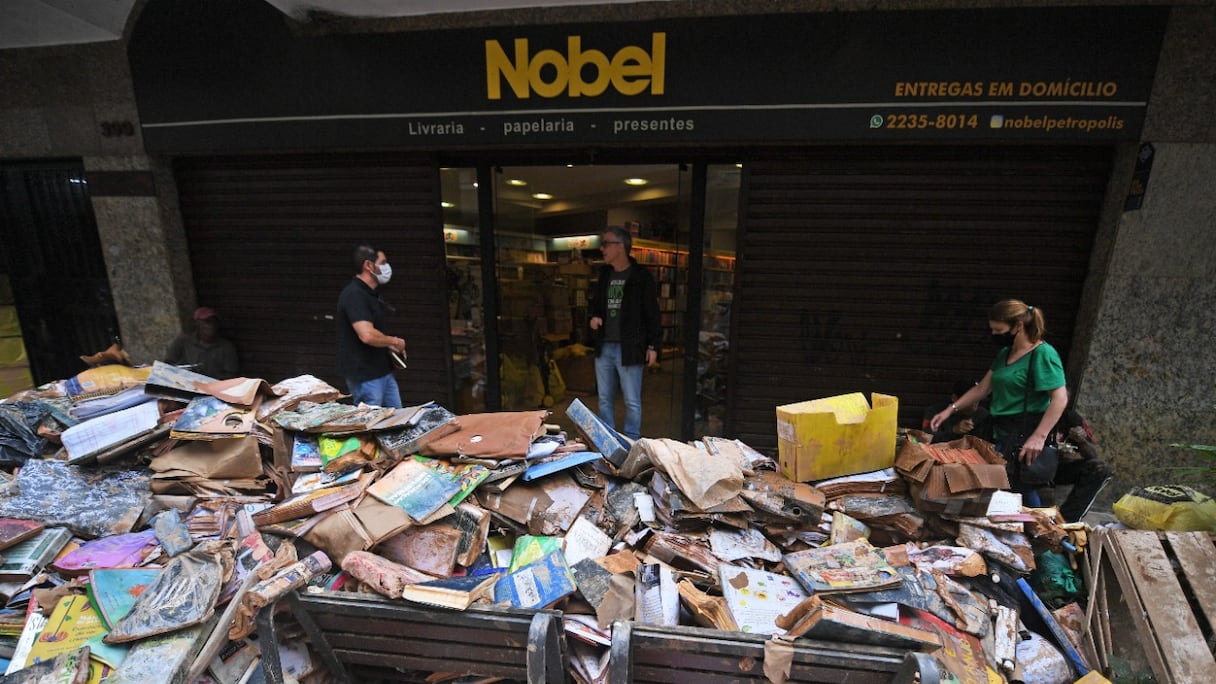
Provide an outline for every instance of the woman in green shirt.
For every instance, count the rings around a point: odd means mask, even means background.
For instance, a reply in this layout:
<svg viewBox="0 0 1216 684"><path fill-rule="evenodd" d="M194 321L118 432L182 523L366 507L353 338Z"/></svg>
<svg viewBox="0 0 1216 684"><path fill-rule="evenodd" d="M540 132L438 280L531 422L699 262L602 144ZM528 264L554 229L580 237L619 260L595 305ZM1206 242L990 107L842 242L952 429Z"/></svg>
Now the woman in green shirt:
<svg viewBox="0 0 1216 684"><path fill-rule="evenodd" d="M1069 402L1060 355L1051 345L1043 341L1045 322L1042 311L1019 300L1009 299L998 302L989 311L989 325L993 341L999 349L991 367L980 382L956 401L933 417L929 426L934 430L961 407L972 406L991 394L989 409L993 433L990 438L1011 465L1011 486L1016 491L1023 491L1018 474L1022 465L1033 463L1054 437L1052 432ZM1033 488L1026 487L1028 505L1038 505Z"/></svg>

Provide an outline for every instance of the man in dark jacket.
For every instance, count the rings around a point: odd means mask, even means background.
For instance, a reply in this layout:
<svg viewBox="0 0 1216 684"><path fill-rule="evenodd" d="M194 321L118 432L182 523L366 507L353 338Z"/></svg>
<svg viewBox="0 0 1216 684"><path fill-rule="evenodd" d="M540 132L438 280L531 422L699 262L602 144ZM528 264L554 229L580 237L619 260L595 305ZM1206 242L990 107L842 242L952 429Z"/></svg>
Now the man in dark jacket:
<svg viewBox="0 0 1216 684"><path fill-rule="evenodd" d="M618 226L609 226L602 237L601 248L605 263L598 276L591 305L590 328L595 331L596 361L595 365L598 394L598 416L615 430L614 401L619 386L625 401L624 435L636 440L640 437L642 408L641 396L643 365L657 366L662 339L662 333L656 283L648 269L638 264L630 255L632 243L631 234Z"/></svg>

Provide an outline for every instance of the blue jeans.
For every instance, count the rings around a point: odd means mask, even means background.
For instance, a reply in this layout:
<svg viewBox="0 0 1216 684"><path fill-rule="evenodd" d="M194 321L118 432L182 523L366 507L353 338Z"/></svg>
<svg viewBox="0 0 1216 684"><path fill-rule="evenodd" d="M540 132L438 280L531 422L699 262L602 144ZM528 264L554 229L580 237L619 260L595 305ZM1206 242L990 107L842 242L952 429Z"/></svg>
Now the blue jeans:
<svg viewBox="0 0 1216 684"><path fill-rule="evenodd" d="M641 393L644 364L625 366L621 365L621 345L617 343L604 342L595 363L598 397L598 415L605 424L615 430L615 411L614 400L618 387L621 389L625 405L625 417L623 433L628 437L635 440L640 438L642 412Z"/></svg>
<svg viewBox="0 0 1216 684"><path fill-rule="evenodd" d="M347 383L353 404L363 403L375 406L395 408L402 408L398 385L393 373L387 375L362 382L357 382L347 379Z"/></svg>

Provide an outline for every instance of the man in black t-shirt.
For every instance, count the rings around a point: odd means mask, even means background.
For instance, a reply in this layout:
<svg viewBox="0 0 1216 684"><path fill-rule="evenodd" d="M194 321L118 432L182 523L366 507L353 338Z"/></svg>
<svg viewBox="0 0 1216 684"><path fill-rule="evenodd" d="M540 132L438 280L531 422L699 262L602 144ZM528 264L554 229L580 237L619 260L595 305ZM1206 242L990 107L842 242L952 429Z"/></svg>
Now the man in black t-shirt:
<svg viewBox="0 0 1216 684"><path fill-rule="evenodd" d="M336 319L337 337L337 371L346 381L353 402L399 409L402 405L389 351L402 355L406 352L403 338L386 335L383 331L385 305L376 293L377 288L389 282L392 272L384 253L367 244L359 244L354 251L355 275L339 296Z"/></svg>
<svg viewBox="0 0 1216 684"><path fill-rule="evenodd" d="M595 333L597 393L598 397L597 413L608 427L615 429L614 397L619 387L624 400L625 410L623 433L631 439L639 439L642 419L642 382L644 366L657 367L662 338L661 321L655 280L646 267L638 264L630 255L632 240L631 234L618 226L609 226L602 237L601 246L605 264L600 271L590 303L591 310L590 327Z"/></svg>

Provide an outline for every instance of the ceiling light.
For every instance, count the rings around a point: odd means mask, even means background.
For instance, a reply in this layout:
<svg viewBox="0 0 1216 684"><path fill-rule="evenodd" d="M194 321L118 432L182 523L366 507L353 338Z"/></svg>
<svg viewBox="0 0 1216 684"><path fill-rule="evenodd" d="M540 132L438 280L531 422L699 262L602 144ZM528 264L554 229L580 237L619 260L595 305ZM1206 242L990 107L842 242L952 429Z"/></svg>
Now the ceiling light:
<svg viewBox="0 0 1216 684"><path fill-rule="evenodd" d="M474 181L472 184L473 189L474 188L478 188L479 187L478 182Z"/></svg>
<svg viewBox="0 0 1216 684"><path fill-rule="evenodd" d="M574 168L575 165L573 164L568 164L567 163L566 168Z"/></svg>
<svg viewBox="0 0 1216 684"><path fill-rule="evenodd" d="M631 186L642 186L647 185L649 181L644 178L629 178L624 180L624 183Z"/></svg>
<svg viewBox="0 0 1216 684"><path fill-rule="evenodd" d="M742 169L743 168L743 164L741 163L737 163L735 164L736 168Z"/></svg>
<svg viewBox="0 0 1216 684"><path fill-rule="evenodd" d="M538 192L531 194L532 198L540 200L549 200L553 199L553 195L548 193Z"/></svg>
<svg viewBox="0 0 1216 684"><path fill-rule="evenodd" d="M441 205L442 208L452 208L455 206L453 203L446 201L441 201L440 205Z"/></svg>
<svg viewBox="0 0 1216 684"><path fill-rule="evenodd" d="M526 186L527 182L523 180L519 179L509 179L505 181L508 185L519 187Z"/></svg>

